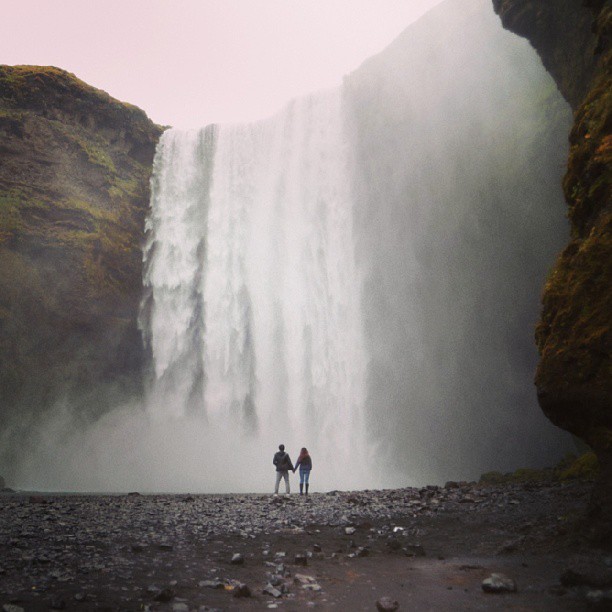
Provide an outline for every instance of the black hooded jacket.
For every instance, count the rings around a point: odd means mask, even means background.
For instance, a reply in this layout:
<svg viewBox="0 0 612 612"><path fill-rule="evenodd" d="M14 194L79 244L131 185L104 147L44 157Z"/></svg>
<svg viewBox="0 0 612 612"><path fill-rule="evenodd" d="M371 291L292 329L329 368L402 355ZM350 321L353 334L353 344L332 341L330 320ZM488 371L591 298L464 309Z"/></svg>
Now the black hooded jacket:
<svg viewBox="0 0 612 612"><path fill-rule="evenodd" d="M276 472L282 471L286 471L293 470L293 465L288 453L283 451L279 451L274 454L273 463L276 467Z"/></svg>

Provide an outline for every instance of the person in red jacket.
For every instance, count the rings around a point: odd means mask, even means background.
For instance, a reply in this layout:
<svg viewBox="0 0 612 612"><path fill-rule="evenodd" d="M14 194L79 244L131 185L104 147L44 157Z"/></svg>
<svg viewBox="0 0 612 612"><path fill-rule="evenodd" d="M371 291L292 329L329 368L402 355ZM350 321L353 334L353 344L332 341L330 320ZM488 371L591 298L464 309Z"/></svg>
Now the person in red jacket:
<svg viewBox="0 0 612 612"><path fill-rule="evenodd" d="M305 494L308 495L309 485L309 475L312 468L312 460L307 449L303 447L297 460L293 470L294 474L296 470L299 466L300 482L300 495L304 495L303 490L305 485Z"/></svg>

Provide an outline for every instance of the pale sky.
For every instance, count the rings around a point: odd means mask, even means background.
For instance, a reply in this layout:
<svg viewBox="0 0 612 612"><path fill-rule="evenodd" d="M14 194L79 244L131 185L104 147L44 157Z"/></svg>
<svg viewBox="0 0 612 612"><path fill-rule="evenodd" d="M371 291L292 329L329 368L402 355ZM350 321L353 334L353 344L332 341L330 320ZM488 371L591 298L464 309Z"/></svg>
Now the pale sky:
<svg viewBox="0 0 612 612"><path fill-rule="evenodd" d="M197 127L208 123L252 120L270 115L292 97L339 84L342 76L356 68L366 59L386 47L402 30L441 0L12 0L3 6L0 28L0 64L53 65L62 68L119 99L140 106L157 123L182 127Z"/></svg>

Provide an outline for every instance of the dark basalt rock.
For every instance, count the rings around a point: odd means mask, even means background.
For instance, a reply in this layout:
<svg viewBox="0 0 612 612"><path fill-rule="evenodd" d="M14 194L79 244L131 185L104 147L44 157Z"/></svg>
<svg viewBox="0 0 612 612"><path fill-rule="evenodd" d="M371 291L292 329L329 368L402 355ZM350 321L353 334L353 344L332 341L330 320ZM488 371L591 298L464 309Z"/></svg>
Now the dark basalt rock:
<svg viewBox="0 0 612 612"><path fill-rule="evenodd" d="M563 184L571 225L571 240L557 261L544 288L542 316L535 333L540 355L536 383L540 405L552 422L585 440L597 453L601 468L601 480L593 495L592 518L598 525L596 537L602 537L602 528L612 539L612 360L612 141L612 3L608 0L591 0L583 3L573 0L492 0L505 28L529 39L563 94L575 110L575 121L571 132L568 168Z"/></svg>

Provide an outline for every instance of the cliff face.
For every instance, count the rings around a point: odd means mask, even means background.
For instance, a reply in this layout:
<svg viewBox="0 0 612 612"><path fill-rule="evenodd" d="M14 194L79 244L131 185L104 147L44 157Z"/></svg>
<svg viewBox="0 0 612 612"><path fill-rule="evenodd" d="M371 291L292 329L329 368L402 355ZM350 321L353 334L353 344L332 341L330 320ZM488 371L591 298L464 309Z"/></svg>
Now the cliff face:
<svg viewBox="0 0 612 612"><path fill-rule="evenodd" d="M17 412L23 425L41 409L64 397L92 410L138 386L144 358L136 321L141 290L141 242L149 195L149 180L155 147L162 128L153 124L140 109L119 102L64 71L52 67L0 66L0 394L0 418L4 424Z"/></svg>
<svg viewBox="0 0 612 612"><path fill-rule="evenodd" d="M557 82L560 90L575 110L574 123L570 136L568 167L563 186L571 224L571 240L557 261L544 289L542 316L535 335L541 356L536 377L539 401L545 413L553 422L586 440L596 450L603 468L603 483L595 497L594 511L603 514L603 507L612 505L612 205L610 188L612 169L612 2L597 0L582 2L576 0L492 0L506 28L528 38Z"/></svg>

